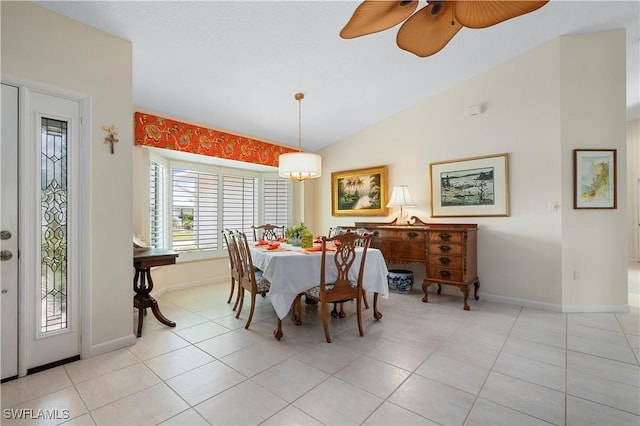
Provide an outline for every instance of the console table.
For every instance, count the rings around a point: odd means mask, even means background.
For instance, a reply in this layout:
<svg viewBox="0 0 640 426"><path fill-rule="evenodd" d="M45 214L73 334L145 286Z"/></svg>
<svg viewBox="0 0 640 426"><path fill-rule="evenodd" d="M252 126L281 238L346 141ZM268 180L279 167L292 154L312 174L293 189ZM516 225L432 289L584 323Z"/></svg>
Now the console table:
<svg viewBox="0 0 640 426"><path fill-rule="evenodd" d="M173 251L161 249L149 248L133 248L133 262L135 269L135 273L133 281L133 288L135 293L134 300L134 307L138 309L139 314L138 318L137 337L141 337L143 320L144 314L146 314L146 308L150 308L158 321L167 326L171 327L175 327L176 323L168 319L161 313L157 301L149 294L153 289L153 283L150 271L151 267L175 264L178 253Z"/></svg>
<svg viewBox="0 0 640 426"><path fill-rule="evenodd" d="M428 302L427 290L430 284L438 284L437 294L441 294L441 285L450 285L459 288L464 296L464 310L469 310L468 299L470 287L474 285L474 299L478 300L479 279L477 273L477 224L459 224L427 223L417 217L413 216L409 225L395 225L396 221L387 223L373 222L356 222L354 228L364 228L370 231L373 235L371 246L380 249L386 262L396 264L420 263L425 265L426 275L422 284L424 295L422 302Z"/></svg>

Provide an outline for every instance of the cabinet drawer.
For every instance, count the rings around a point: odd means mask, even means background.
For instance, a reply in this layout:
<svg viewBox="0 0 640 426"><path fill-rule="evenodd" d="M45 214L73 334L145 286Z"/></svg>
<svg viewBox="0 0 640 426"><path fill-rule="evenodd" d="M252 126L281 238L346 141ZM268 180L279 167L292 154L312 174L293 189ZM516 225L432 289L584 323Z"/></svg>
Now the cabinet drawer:
<svg viewBox="0 0 640 426"><path fill-rule="evenodd" d="M429 244L429 254L450 255L457 255L459 256L463 254L463 246L459 244L444 243L433 243L433 242Z"/></svg>
<svg viewBox="0 0 640 426"><path fill-rule="evenodd" d="M441 242L458 243L462 242L464 237L464 233L459 231L441 230L428 231L428 238L429 242Z"/></svg>
<svg viewBox="0 0 640 426"><path fill-rule="evenodd" d="M388 229L377 229L373 231L374 239L394 240L407 241L425 241L425 234L423 230L410 230L402 229L398 230Z"/></svg>
<svg viewBox="0 0 640 426"><path fill-rule="evenodd" d="M428 279L436 280L459 281L463 281L463 274L461 269L457 269L443 268L435 266L429 265Z"/></svg>
<svg viewBox="0 0 640 426"><path fill-rule="evenodd" d="M446 255L430 254L428 257L428 261L430 265L451 268L462 268L463 264L463 258L460 256L450 256Z"/></svg>

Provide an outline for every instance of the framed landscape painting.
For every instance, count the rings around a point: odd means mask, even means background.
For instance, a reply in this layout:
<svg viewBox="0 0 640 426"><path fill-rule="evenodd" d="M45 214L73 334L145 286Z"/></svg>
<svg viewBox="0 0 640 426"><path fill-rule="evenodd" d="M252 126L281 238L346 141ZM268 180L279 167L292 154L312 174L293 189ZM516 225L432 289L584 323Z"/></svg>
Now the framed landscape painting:
<svg viewBox="0 0 640 426"><path fill-rule="evenodd" d="M574 209L617 209L617 151L614 149L574 149Z"/></svg>
<svg viewBox="0 0 640 426"><path fill-rule="evenodd" d="M332 192L332 216L387 216L387 167L383 166L365 169L361 169L338 172L333 172L331 176Z"/></svg>
<svg viewBox="0 0 640 426"><path fill-rule="evenodd" d="M429 167L431 184L430 189L430 204L432 217L490 216L509 216L508 158L508 153L494 155L431 163Z"/></svg>

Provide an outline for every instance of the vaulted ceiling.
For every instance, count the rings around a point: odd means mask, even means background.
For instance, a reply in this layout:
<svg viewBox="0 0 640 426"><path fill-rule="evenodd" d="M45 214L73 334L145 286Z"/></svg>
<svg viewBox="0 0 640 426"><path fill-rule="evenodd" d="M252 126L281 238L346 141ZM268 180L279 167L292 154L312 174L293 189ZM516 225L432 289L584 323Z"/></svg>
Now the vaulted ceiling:
<svg viewBox="0 0 640 426"><path fill-rule="evenodd" d="M302 149L313 151L321 148L525 52L560 36L621 28L627 30L627 98L628 118L640 118L640 33L640 1L575 1L553 0L539 10L484 29L462 29L442 51L425 59L397 48L395 41L397 27L375 34L349 40L341 39L338 34L360 2L350 1L56 1L37 1L39 5L80 21L133 43L133 95L136 108L277 143L296 147L298 142L298 105L294 98L295 92L305 92L302 108Z"/></svg>

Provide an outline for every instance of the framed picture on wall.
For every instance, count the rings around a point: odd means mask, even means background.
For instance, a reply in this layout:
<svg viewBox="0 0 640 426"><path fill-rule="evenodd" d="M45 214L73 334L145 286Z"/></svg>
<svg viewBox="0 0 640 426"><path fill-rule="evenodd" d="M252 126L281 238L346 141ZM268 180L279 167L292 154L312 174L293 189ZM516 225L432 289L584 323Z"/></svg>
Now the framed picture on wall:
<svg viewBox="0 0 640 426"><path fill-rule="evenodd" d="M617 151L614 149L574 149L574 209L617 209Z"/></svg>
<svg viewBox="0 0 640 426"><path fill-rule="evenodd" d="M429 170L431 183L430 188L430 199L431 217L494 216L509 216L508 157L507 153L493 155L430 163Z"/></svg>
<svg viewBox="0 0 640 426"><path fill-rule="evenodd" d="M388 211L386 206L387 202L387 166L380 166L378 167L337 172L333 172L331 176L332 194L332 216L386 216Z"/></svg>

